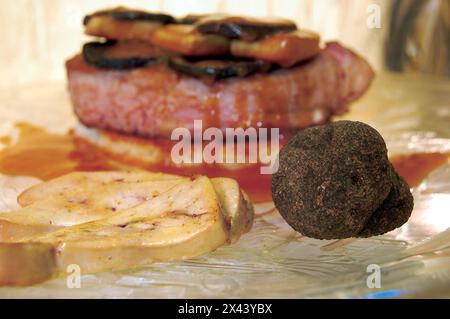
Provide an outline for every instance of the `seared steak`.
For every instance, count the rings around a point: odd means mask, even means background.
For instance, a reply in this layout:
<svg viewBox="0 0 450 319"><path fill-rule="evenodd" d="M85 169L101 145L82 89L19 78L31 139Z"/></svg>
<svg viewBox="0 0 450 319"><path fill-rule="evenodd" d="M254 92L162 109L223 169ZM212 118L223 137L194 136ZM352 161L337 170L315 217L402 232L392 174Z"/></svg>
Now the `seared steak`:
<svg viewBox="0 0 450 319"><path fill-rule="evenodd" d="M360 97L368 88L374 76L372 69L366 61L351 51L336 43L328 43L325 49L315 58L289 69L282 69L265 74L258 74L245 78L234 78L212 82L206 82L196 78L181 74L163 65L156 65L128 70L107 70L93 67L86 64L79 54L67 62L67 68L70 92L75 111L81 122L87 126L111 130L143 137L154 137L169 138L173 129L181 126L193 130L194 120L203 120L203 127L231 128L256 126L259 121L265 127L277 127L283 130L294 130L327 122L332 115L341 114L347 111L349 103Z"/></svg>

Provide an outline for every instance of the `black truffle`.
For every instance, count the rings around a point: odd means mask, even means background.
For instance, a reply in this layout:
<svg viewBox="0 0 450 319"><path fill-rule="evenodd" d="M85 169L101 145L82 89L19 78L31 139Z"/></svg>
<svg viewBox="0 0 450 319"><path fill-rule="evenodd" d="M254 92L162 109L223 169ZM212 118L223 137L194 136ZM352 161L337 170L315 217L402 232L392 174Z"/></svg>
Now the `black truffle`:
<svg viewBox="0 0 450 319"><path fill-rule="evenodd" d="M398 174L391 165L394 176L394 181L390 193L380 206L372 215L366 224L364 228L358 235L358 237L369 237L386 233L394 229L399 227L408 221L414 206L413 197L410 191L410 187Z"/></svg>
<svg viewBox="0 0 450 319"><path fill-rule="evenodd" d="M296 230L306 236L319 239L337 239L353 237L367 237L382 234L399 227L409 219L413 205L413 199L407 184L395 171L388 159L386 146L382 137L375 129L361 122L342 121L307 129L296 134L279 153L279 168L272 178L272 194L275 205L285 220Z"/></svg>

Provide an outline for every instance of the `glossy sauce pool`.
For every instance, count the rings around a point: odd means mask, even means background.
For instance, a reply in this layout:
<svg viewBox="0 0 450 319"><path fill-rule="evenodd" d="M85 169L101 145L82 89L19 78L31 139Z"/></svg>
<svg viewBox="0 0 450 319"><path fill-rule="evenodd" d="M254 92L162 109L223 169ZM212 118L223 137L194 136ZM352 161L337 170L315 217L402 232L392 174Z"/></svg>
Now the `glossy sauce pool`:
<svg viewBox="0 0 450 319"><path fill-rule="evenodd" d="M7 146L0 153L0 173L11 175L33 176L44 180L48 180L75 171L100 171L139 168L151 171L157 171L188 176L199 174L215 177L223 176L236 179L254 202L271 201L271 175L260 175L260 164L248 164L243 168L234 170L226 169L217 165L201 165L186 167L176 167L172 165L160 164L150 164L129 159L125 159L105 151L87 141L72 134L58 134L50 133L40 128L20 122L17 126L20 132L17 143L13 143L9 137L0 137L0 143ZM449 160L450 154L432 153L398 156L390 159L400 175L404 177L411 187L416 187L431 172ZM161 141L150 141L170 154L170 142Z"/></svg>
<svg viewBox="0 0 450 319"><path fill-rule="evenodd" d="M17 143L11 144L9 138L5 137L2 143L7 145L0 153L0 173L11 175L32 176L47 180L75 171L102 171L139 168L151 171L168 173L186 176L191 176L200 174L212 177L229 177L238 180L242 188L246 190L253 201L258 202L271 201L270 185L271 181L271 175L260 175L260 164L246 164L244 168L234 169L226 169L218 165L198 165L186 167L179 167L166 164L170 162L170 150L172 145L170 141L148 141L162 150L168 156L162 163L152 164L110 153L77 136L70 132L66 134L54 134L29 124L19 123L17 127L20 133ZM132 137L125 137L124 139L136 139ZM143 139L137 143L146 143Z"/></svg>

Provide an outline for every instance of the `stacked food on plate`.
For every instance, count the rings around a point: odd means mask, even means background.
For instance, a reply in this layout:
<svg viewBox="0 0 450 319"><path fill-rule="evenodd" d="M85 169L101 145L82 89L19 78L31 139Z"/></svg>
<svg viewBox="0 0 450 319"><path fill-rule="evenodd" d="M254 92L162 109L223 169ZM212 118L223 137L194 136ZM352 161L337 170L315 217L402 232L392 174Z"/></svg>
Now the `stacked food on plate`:
<svg viewBox="0 0 450 319"><path fill-rule="evenodd" d="M77 134L112 154L139 163L146 168L184 175L195 173L218 177L227 176L237 179L253 200L270 201L270 177L259 174L262 160L258 154L257 163L228 163L218 162L211 164L174 163L170 160L173 143L170 139L175 129L182 128L195 132L195 121L201 120L203 132L212 127L225 132L227 128L276 128L280 130L280 144L284 144L296 130L329 122L332 116L345 113L350 104L366 92L375 75L368 63L354 52L335 42L324 43L318 34L298 27L294 22L286 19L241 17L220 14L206 15L189 15L179 19L169 15L119 7L95 12L84 18L85 34L95 37L94 41L84 44L81 53L67 61L68 84L74 111L81 123L76 130ZM262 147L271 155L271 143L265 143ZM249 145L242 153L235 157L246 157ZM261 185L257 190L253 185Z"/></svg>
<svg viewBox="0 0 450 319"><path fill-rule="evenodd" d="M368 63L352 51L334 42L323 44L318 34L297 27L294 22L283 19L262 19L222 15L190 15L178 19L166 14L117 8L95 12L84 19L85 32L98 39L83 45L82 52L67 62L69 89L75 112L82 124L76 133L113 153L161 164L161 158L154 154L160 152L165 165L157 166L162 172L134 171L74 172L37 185L23 192L18 199L20 209L0 214L0 285L30 285L66 273L68 266L77 265L85 273L131 268L157 261L172 261L196 257L235 242L252 227L254 216L253 204L239 182L230 178L212 178L217 172L198 176L192 166L187 166L187 176L167 174L170 148L161 147L178 127L194 131L196 121L201 120L203 129L215 128L224 133L230 128L275 127L292 138L280 152L279 171L271 178L274 203L291 227L303 234L317 239L334 239L380 235L402 225L409 218L413 203L408 187L388 161L385 142L375 130L362 123L343 122L327 125L332 116L346 112L350 103L360 97L368 88L374 75ZM238 168L237 174L261 188L259 179L252 180ZM229 177L237 168L224 167L219 173Z"/></svg>
<svg viewBox="0 0 450 319"><path fill-rule="evenodd" d="M164 14L117 8L96 12L84 18L85 34L97 37L96 41L85 44L81 53L67 62L69 88L75 112L82 123L89 128L103 129L149 139L169 139L174 129L180 127L193 130L194 120L202 120L204 129L211 127L222 129L239 127L244 128L262 126L279 128L283 133L328 122L333 115L345 113L350 103L360 97L368 88L374 76L373 71L365 60L350 50L334 42L322 44L318 34L299 28L293 21L282 19L265 19L220 15L189 15L180 19Z"/></svg>

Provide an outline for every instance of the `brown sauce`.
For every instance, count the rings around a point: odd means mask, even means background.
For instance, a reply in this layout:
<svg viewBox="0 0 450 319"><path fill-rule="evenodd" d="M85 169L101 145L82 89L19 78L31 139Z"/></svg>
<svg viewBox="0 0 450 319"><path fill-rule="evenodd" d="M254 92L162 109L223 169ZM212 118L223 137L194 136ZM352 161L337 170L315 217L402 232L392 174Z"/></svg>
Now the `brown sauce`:
<svg viewBox="0 0 450 319"><path fill-rule="evenodd" d="M450 160L450 154L442 153L417 153L419 154L402 155L393 157L391 161L393 165L397 171L408 183L411 187L415 187L419 186L422 181L433 171L446 163Z"/></svg>
<svg viewBox="0 0 450 319"><path fill-rule="evenodd" d="M49 133L42 129L28 124L21 123L16 125L20 130L20 136L17 143L7 147L0 152L0 172L5 174L16 175L34 176L44 180L48 180L74 171L84 170L88 171L103 170L110 170L114 168L100 150L83 144L70 134L65 135Z"/></svg>
<svg viewBox="0 0 450 319"><path fill-rule="evenodd" d="M225 176L236 179L254 202L271 201L271 175L260 175L260 164L246 164L245 168L230 170L217 165L199 165L187 167L178 167L166 164L171 161L164 161L159 164L150 164L131 159L126 159L102 150L85 140L78 137L71 133L65 134L58 134L50 133L40 128L23 123L17 125L20 131L19 140L13 145L8 145L11 141L8 137L0 138L0 142L8 146L0 151L0 173L11 175L19 175L32 176L47 180L75 171L98 171L124 169L132 167L187 176L202 174L211 177ZM432 171L442 165L450 159L449 154L431 153L407 155L394 157L392 161L397 170L407 181L411 187L418 186L423 179ZM150 141L165 151L170 150L170 144L166 141ZM122 137L126 139L135 139L131 137Z"/></svg>
<svg viewBox="0 0 450 319"><path fill-rule="evenodd" d="M178 167L167 164L171 161L164 161L158 164L150 164L133 159L120 157L103 150L89 142L70 133L66 134L58 134L50 133L38 127L29 124L21 123L16 125L20 131L20 135L16 144L8 146L0 151L0 173L11 175L35 176L43 180L48 180L75 171L98 171L137 168L141 168L151 171L158 171L180 175L189 176L201 174L211 177L229 177L237 180L255 202L271 201L270 187L271 183L271 175L263 175L259 173L260 166L256 164L249 164L238 170L229 170L217 165L200 165L188 167ZM171 144L166 141L151 141L152 144L156 145L170 155ZM129 140L133 143L146 143L146 141L126 136L119 136L123 140ZM115 134L107 133L111 136Z"/></svg>

